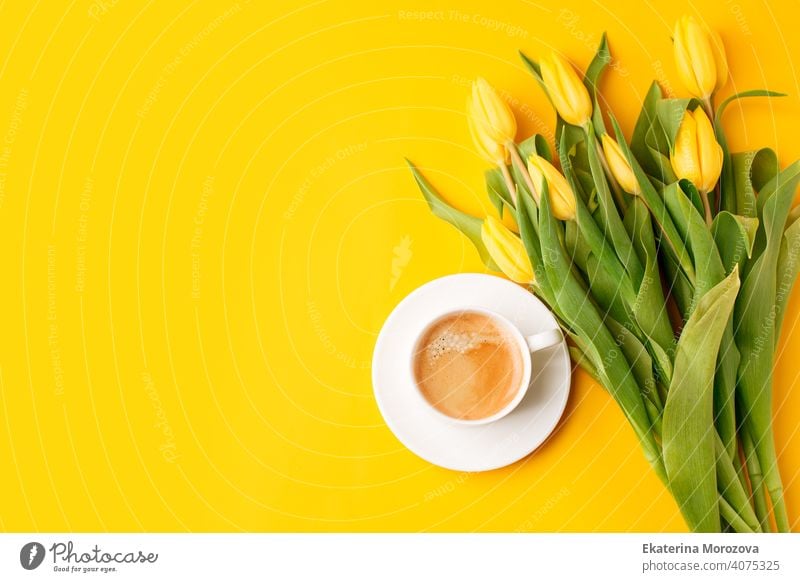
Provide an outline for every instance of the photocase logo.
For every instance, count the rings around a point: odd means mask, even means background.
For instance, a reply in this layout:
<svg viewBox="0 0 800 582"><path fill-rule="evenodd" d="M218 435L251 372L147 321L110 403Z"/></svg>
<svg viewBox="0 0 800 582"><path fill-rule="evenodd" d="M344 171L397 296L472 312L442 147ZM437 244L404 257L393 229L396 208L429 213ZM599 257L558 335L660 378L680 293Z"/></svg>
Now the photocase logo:
<svg viewBox="0 0 800 582"><path fill-rule="evenodd" d="M20 552L20 562L23 568L27 570L33 570L40 566L45 557L45 549L43 545L37 542L29 542L23 546Z"/></svg>

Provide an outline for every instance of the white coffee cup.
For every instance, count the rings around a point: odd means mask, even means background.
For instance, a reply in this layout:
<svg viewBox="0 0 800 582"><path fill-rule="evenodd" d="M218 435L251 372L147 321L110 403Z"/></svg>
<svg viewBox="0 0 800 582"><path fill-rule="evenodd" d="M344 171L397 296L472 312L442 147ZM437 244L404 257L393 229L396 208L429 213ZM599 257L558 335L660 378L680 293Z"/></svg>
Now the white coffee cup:
<svg viewBox="0 0 800 582"><path fill-rule="evenodd" d="M532 354L560 344L564 340L560 328L549 329L532 335L525 335L510 320L496 312L480 307L465 306L445 311L431 318L421 326L413 344L416 348L412 350L409 366L410 379L412 384L420 397L433 413L451 422L464 425L481 425L491 423L504 417L514 410L524 398L530 386L532 377ZM523 371L519 386L513 399L499 411L487 417L475 419L462 419L447 415L430 404L422 393L414 377L413 365L417 346L422 338L431 327L439 321L447 317L459 312L476 312L485 315L508 332L510 336L517 344L522 361Z"/></svg>

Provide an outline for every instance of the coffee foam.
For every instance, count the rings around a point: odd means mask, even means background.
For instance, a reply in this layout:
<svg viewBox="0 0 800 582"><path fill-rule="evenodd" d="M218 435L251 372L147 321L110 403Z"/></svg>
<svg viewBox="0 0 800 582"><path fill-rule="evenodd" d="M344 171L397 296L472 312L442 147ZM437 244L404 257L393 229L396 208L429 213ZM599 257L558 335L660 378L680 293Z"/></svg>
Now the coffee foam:
<svg viewBox="0 0 800 582"><path fill-rule="evenodd" d="M449 329L443 332L439 335L425 347L425 355L432 360L436 360L443 355L450 352L455 352L463 354L475 349L480 346L487 344L497 344L505 340L507 334L497 333L473 332L456 332Z"/></svg>

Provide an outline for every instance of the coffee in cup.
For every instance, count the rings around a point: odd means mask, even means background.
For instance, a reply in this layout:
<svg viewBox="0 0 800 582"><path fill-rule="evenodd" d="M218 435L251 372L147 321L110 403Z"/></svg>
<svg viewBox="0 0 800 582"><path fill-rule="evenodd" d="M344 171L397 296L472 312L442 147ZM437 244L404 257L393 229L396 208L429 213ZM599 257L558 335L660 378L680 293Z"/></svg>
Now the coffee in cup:
<svg viewBox="0 0 800 582"><path fill-rule="evenodd" d="M525 372L525 360L517 337L506 323L482 311L464 310L449 313L430 323L420 336L415 347L412 366L414 380L421 394L434 409L452 418L462 420L478 420L492 417L508 406L515 398L520 390Z"/></svg>

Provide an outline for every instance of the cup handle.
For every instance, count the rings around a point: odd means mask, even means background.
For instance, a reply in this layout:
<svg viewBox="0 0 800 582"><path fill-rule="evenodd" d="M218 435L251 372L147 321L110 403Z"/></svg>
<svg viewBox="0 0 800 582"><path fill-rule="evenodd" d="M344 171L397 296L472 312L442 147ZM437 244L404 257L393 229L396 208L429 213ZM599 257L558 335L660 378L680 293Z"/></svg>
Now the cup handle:
<svg viewBox="0 0 800 582"><path fill-rule="evenodd" d="M534 352L554 346L563 341L563 336L560 328L556 328L525 337L526 341L531 352Z"/></svg>

